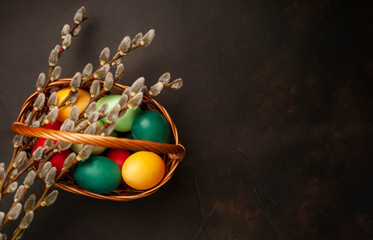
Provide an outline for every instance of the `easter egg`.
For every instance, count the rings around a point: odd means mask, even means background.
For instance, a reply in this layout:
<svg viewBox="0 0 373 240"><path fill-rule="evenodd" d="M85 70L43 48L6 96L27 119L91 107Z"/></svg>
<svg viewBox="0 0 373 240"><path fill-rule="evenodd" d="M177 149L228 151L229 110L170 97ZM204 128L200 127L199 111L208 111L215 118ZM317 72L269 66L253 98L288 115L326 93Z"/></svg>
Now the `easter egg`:
<svg viewBox="0 0 373 240"><path fill-rule="evenodd" d="M132 124L135 118L141 111L139 107L135 109L128 109L125 114L116 120L114 131L124 132L131 131L132 127ZM108 104L108 108L107 112L109 112L118 102L121 97L121 95L110 95L100 98L97 102L97 109L104 103L106 102ZM104 124L106 120L106 117L100 120Z"/></svg>
<svg viewBox="0 0 373 240"><path fill-rule="evenodd" d="M109 149L106 155L106 157L112 160L118 165L121 170L125 161L131 154L131 153L123 149ZM124 183L124 181L122 178L121 183Z"/></svg>
<svg viewBox="0 0 373 240"><path fill-rule="evenodd" d="M151 188L155 186L163 179L165 172L165 165L163 159L158 155L152 152L146 151L140 151L133 154L127 158L123 165L122 170L122 177L126 184L135 189L140 190L145 190Z"/></svg>
<svg viewBox="0 0 373 240"><path fill-rule="evenodd" d="M71 152L69 149L63 151L55 153L49 160L54 168L55 166L57 170L57 175L61 172L65 160ZM31 154L39 147L45 147L45 143L47 139L46 139L41 138L37 140L32 150L31 149ZM35 167L38 167L39 163L39 159L38 161L35 161ZM56 141L53 142L56 143Z"/></svg>
<svg viewBox="0 0 373 240"><path fill-rule="evenodd" d="M58 153L55 153L49 160L52 164L52 166L56 167L57 171L57 174L59 174L62 169L63 165L64 162L66 158L71 152L72 151L66 150L63 151ZM35 150L39 147L45 147L45 141L46 143L47 139L42 138L38 138L34 146L31 151L31 154L33 154ZM59 130L61 126L62 123L58 121L54 121L56 122L46 124L44 127L44 128L49 129ZM35 167L38 167L39 163L39 161L36 161L35 163ZM56 143L56 141L53 142Z"/></svg>
<svg viewBox="0 0 373 240"><path fill-rule="evenodd" d="M122 169L123 164L125 161L125 160L132 154L127 151L123 149L109 149L106 155L106 157L112 160Z"/></svg>
<svg viewBox="0 0 373 240"><path fill-rule="evenodd" d="M93 146L91 154L96 155L103 153L107 148L108 147L98 146ZM72 144L71 146L71 150L75 152L75 153L79 153L82 149L83 148L83 144ZM100 121L96 122L96 134L103 126L103 125ZM116 137L117 135L118 134L114 131L109 135ZM79 128L79 124L77 124L77 128Z"/></svg>
<svg viewBox="0 0 373 240"><path fill-rule="evenodd" d="M78 107L79 111L78 110L79 114L85 109L89 102L91 97L90 96L89 92L86 91L81 89L78 89L79 95L76 101L73 105L65 106L59 109L59 111L57 119L58 121L63 122L70 117L69 116L71 110L74 105ZM64 88L57 91L56 90L57 98L57 104L60 104L63 100L68 94L70 90L70 88Z"/></svg>
<svg viewBox="0 0 373 240"><path fill-rule="evenodd" d="M121 181L121 173L120 169L117 164L108 158L101 156L91 156L84 161L78 162L74 170L74 177L77 183L83 188L93 193L102 194L110 192L116 189L119 185Z"/></svg>
<svg viewBox="0 0 373 240"><path fill-rule="evenodd" d="M169 143L171 135L171 129L169 124L165 117L159 113L154 111L146 111L139 114L134 120L132 128L132 132L134 139L141 140L164 143Z"/></svg>
<svg viewBox="0 0 373 240"><path fill-rule="evenodd" d="M57 121L52 122L54 123L49 123L44 126L43 128L48 129L59 130L62 124L62 123L56 120Z"/></svg>

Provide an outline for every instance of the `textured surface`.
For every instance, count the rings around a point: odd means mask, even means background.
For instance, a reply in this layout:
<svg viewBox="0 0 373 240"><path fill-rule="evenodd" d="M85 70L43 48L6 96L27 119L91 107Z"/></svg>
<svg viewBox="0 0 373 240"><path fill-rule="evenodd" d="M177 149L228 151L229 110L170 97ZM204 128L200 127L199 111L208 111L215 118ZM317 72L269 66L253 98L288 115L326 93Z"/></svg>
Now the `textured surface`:
<svg viewBox="0 0 373 240"><path fill-rule="evenodd" d="M25 234L25 239L281 239L369 239L373 237L372 155L373 65L372 52L373 28L371 15L373 7L370 1L280 1L235 0L229 1L177 1L171 0L149 1L20 1L2 2L0 19L1 79L0 100L1 138L0 153L4 161L10 161L12 136L10 126L17 116L22 104L33 91L38 74L47 71L47 61L50 51L59 41L60 30L65 23L70 23L77 8L84 4L92 19L83 24L81 35L73 41L71 49L64 53L60 63L63 77L71 77L89 62L98 63L97 56L106 45L114 51L124 35L134 36L138 32L156 28L156 39L148 48L137 50L126 57L125 85L144 75L149 85L168 70L174 78L181 77L186 81L180 92L167 91L157 99L168 110L177 126L182 143L187 149L187 154L172 178L160 191L146 198L130 202L112 202L93 199L63 192L53 207L42 209L36 215L31 227ZM4 230L10 234L13 225Z"/></svg>

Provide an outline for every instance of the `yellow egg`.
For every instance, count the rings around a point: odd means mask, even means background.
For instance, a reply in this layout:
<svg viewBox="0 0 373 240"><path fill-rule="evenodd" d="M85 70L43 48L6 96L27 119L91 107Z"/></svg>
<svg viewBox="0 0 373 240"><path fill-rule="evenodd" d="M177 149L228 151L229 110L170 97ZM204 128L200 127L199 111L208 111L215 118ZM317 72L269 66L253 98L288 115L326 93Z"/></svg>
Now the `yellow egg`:
<svg viewBox="0 0 373 240"><path fill-rule="evenodd" d="M78 107L79 111L79 115L81 113L88 104L90 99L90 95L87 91L80 89L78 89L79 94L78 98L74 104L69 106L65 106L59 109L59 113L57 119L58 121L63 122L70 117L69 116L71 110L74 105ZM57 104L60 104L63 100L68 94L70 90L70 88L64 88L62 89L61 89L56 92L58 100L57 99Z"/></svg>
<svg viewBox="0 0 373 240"><path fill-rule="evenodd" d="M123 165L122 170L122 177L126 184L135 189L140 190L145 190L153 187L157 185L161 181L164 176L165 172L165 165L163 159L158 155L152 152L146 151L140 151L133 154L127 158Z"/></svg>

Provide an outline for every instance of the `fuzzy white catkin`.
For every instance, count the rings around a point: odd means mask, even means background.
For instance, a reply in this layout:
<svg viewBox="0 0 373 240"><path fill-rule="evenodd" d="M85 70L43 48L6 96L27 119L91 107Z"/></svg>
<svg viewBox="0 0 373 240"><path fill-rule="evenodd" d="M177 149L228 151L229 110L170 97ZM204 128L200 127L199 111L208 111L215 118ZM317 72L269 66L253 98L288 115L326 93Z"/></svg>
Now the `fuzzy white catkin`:
<svg viewBox="0 0 373 240"><path fill-rule="evenodd" d="M122 63L118 65L115 75L116 79L119 75L123 74L125 69L124 70L124 66Z"/></svg>
<svg viewBox="0 0 373 240"><path fill-rule="evenodd" d="M70 47L71 43L71 38L72 38L70 34L67 34L64 39L62 43L62 48L64 49L68 49L66 48Z"/></svg>
<svg viewBox="0 0 373 240"><path fill-rule="evenodd" d="M49 66L55 66L57 64L58 60L58 53L59 51L55 49L52 49L48 60Z"/></svg>
<svg viewBox="0 0 373 240"><path fill-rule="evenodd" d="M70 84L71 90L71 91L75 91L74 92L80 87L82 75L80 72L77 72L73 77Z"/></svg>
<svg viewBox="0 0 373 240"><path fill-rule="evenodd" d="M58 190L55 190L51 192L44 200L41 204L41 206L49 206L53 204L56 200L58 196Z"/></svg>
<svg viewBox="0 0 373 240"><path fill-rule="evenodd" d="M79 119L79 110L77 106L75 105L74 105L71 110L69 115L69 119L75 122Z"/></svg>
<svg viewBox="0 0 373 240"><path fill-rule="evenodd" d="M46 77L44 73L40 73L36 82L36 86L37 90L40 90L44 87L45 83Z"/></svg>
<svg viewBox="0 0 373 240"><path fill-rule="evenodd" d="M76 92L73 92L66 102L65 105L70 105L74 104L77 100L79 96L79 92L78 91L74 91Z"/></svg>
<svg viewBox="0 0 373 240"><path fill-rule="evenodd" d="M109 124L105 129L104 128L103 135L109 136L113 131L115 127L115 123L113 123Z"/></svg>
<svg viewBox="0 0 373 240"><path fill-rule="evenodd" d="M18 187L18 182L14 182L12 183L7 187L6 192L11 193L15 191L16 191L16 190Z"/></svg>
<svg viewBox="0 0 373 240"><path fill-rule="evenodd" d="M47 149L53 146L54 142L54 140L50 139L48 139L46 140L44 145L46 149Z"/></svg>
<svg viewBox="0 0 373 240"><path fill-rule="evenodd" d="M99 80L94 80L92 83L90 90L91 97L94 97L98 95L100 91L100 84Z"/></svg>
<svg viewBox="0 0 373 240"><path fill-rule="evenodd" d="M61 46L57 44L54 48L55 50L59 51L61 48Z"/></svg>
<svg viewBox="0 0 373 240"><path fill-rule="evenodd" d="M25 202L24 207L24 211L27 212L34 208L36 199L36 195L35 194L31 194L27 199Z"/></svg>
<svg viewBox="0 0 373 240"><path fill-rule="evenodd" d="M51 94L48 99L47 104L49 107L53 107L57 105L57 94L58 93L55 92L51 93Z"/></svg>
<svg viewBox="0 0 373 240"><path fill-rule="evenodd" d="M18 168L14 168L9 174L9 178L12 179L18 174Z"/></svg>
<svg viewBox="0 0 373 240"><path fill-rule="evenodd" d="M29 171L29 172L25 178L23 183L25 187L25 188L29 188L34 182L36 176L36 172L33 170Z"/></svg>
<svg viewBox="0 0 373 240"><path fill-rule="evenodd" d="M56 66L52 72L50 79L52 82L59 78L61 74L61 73L62 70L60 66Z"/></svg>
<svg viewBox="0 0 373 240"><path fill-rule="evenodd" d="M63 166L64 168L66 167L75 159L76 155L74 152L72 153L70 153L68 157L65 159Z"/></svg>
<svg viewBox="0 0 373 240"><path fill-rule="evenodd" d="M70 143L60 141L58 145L58 150L59 152L62 151L66 150L70 148L72 144Z"/></svg>
<svg viewBox="0 0 373 240"><path fill-rule="evenodd" d="M93 123L97 122L97 121L99 117L99 115L97 111L95 111L91 113L88 117L88 119L87 119L89 124L93 124Z"/></svg>
<svg viewBox="0 0 373 240"><path fill-rule="evenodd" d="M15 194L14 195L14 202L18 200L19 198L23 193L24 189L24 185L20 185L17 190Z"/></svg>
<svg viewBox="0 0 373 240"><path fill-rule="evenodd" d="M65 24L62 29L61 31L61 35L63 39L68 33L69 35L70 29L70 25L69 24Z"/></svg>
<svg viewBox="0 0 373 240"><path fill-rule="evenodd" d="M104 102L106 103L101 104L97 111L99 111L97 112L101 115L105 114L108 108L108 103Z"/></svg>
<svg viewBox="0 0 373 240"><path fill-rule="evenodd" d="M48 187L48 188L52 186L55 182L56 173L57 171L56 167L52 167L48 172L45 178L46 187Z"/></svg>
<svg viewBox="0 0 373 240"><path fill-rule="evenodd" d="M46 148L39 146L41 147L39 147L33 152L32 156L34 160L40 160L42 157L43 153L45 149Z"/></svg>
<svg viewBox="0 0 373 240"><path fill-rule="evenodd" d="M70 120L71 119L66 119L61 126L60 129L62 131L72 132L74 129L75 125L74 121Z"/></svg>
<svg viewBox="0 0 373 240"><path fill-rule="evenodd" d="M20 226L21 229L27 229L32 221L34 217L34 212L32 211L30 211L25 214L25 215L22 219L19 226Z"/></svg>
<svg viewBox="0 0 373 240"><path fill-rule="evenodd" d="M93 74L93 75L95 79L99 79L105 77L109 71L110 69L110 65L108 64L106 64L104 65Z"/></svg>
<svg viewBox="0 0 373 240"><path fill-rule="evenodd" d="M145 79L144 77L141 77L137 79L131 86L131 95L134 96L139 90L143 85L144 87Z"/></svg>
<svg viewBox="0 0 373 240"><path fill-rule="evenodd" d="M16 148L22 145L23 141L23 137L25 136L17 134L16 134L13 139L13 147Z"/></svg>
<svg viewBox="0 0 373 240"><path fill-rule="evenodd" d="M128 96L126 95L122 95L118 102L118 103L122 109L127 103L128 101Z"/></svg>
<svg viewBox="0 0 373 240"><path fill-rule="evenodd" d="M106 75L105 79L104 84L103 86L105 91L109 91L112 87L114 82L113 74L110 72Z"/></svg>
<svg viewBox="0 0 373 240"><path fill-rule="evenodd" d="M18 217L22 209L22 205L21 203L17 203L9 212L8 214L8 218L11 220L16 220Z"/></svg>
<svg viewBox="0 0 373 240"><path fill-rule="evenodd" d="M83 21L84 13L84 8L79 8L81 9L78 9L74 17L74 22L77 24L81 23L82 19Z"/></svg>
<svg viewBox="0 0 373 240"><path fill-rule="evenodd" d="M38 96L34 102L33 107L35 108L33 109L37 111L39 110L44 106L45 100L45 94L43 93L39 93L39 95Z"/></svg>
<svg viewBox="0 0 373 240"><path fill-rule="evenodd" d="M93 123L91 124L85 129L84 133L87 134L95 134L96 132L96 125L97 127L96 123Z"/></svg>
<svg viewBox="0 0 373 240"><path fill-rule="evenodd" d="M94 66L90 63L88 63L84 68L82 72L82 74L84 77L88 77L92 75L93 67Z"/></svg>
<svg viewBox="0 0 373 240"><path fill-rule="evenodd" d="M73 33L74 37L78 36L79 35L81 30L81 26L79 25L77 26L75 27L77 28L75 28Z"/></svg>
<svg viewBox="0 0 373 240"><path fill-rule="evenodd" d="M27 156L27 153L24 151L22 151L17 154L13 164L13 167L16 168L24 162Z"/></svg>
<svg viewBox="0 0 373 240"><path fill-rule="evenodd" d="M55 121L58 115L59 109L56 105L55 107L53 107L51 111L50 111L46 117L43 122L46 124L50 123Z"/></svg>
<svg viewBox="0 0 373 240"><path fill-rule="evenodd" d="M78 153L77 160L79 161L83 161L87 159L90 155L92 151L93 145L87 145Z"/></svg>
<svg viewBox="0 0 373 240"><path fill-rule="evenodd" d="M109 123L113 123L117 120L120 109L121 111L121 106L118 104L116 104L110 111L107 116L107 122Z"/></svg>
<svg viewBox="0 0 373 240"><path fill-rule="evenodd" d="M132 109L137 108L141 103L143 98L143 94L144 93L140 92L136 94L133 98L129 100L128 105L127 103L128 108Z"/></svg>
<svg viewBox="0 0 373 240"><path fill-rule="evenodd" d="M87 117L93 112L96 110L96 102L92 102L87 108L85 111L85 112L84 116Z"/></svg>
<svg viewBox="0 0 373 240"><path fill-rule="evenodd" d="M149 93L152 96L156 96L160 94L164 87L164 84L162 82L158 82L152 86L151 87Z"/></svg>
<svg viewBox="0 0 373 240"><path fill-rule="evenodd" d="M158 82L160 82L164 84L168 84L170 80L171 76L169 72L164 73L159 79Z"/></svg>
<svg viewBox="0 0 373 240"><path fill-rule="evenodd" d="M141 42L141 40L143 36L142 32L138 33L132 40L132 44L135 45L136 45Z"/></svg>
<svg viewBox="0 0 373 240"><path fill-rule="evenodd" d="M153 29L151 29L142 37L141 42L142 45L145 45L145 47L149 45L153 40L155 35L155 30Z"/></svg>
<svg viewBox="0 0 373 240"><path fill-rule="evenodd" d="M52 167L52 166L51 162L46 162L43 166L41 171L39 172L39 176L40 178L44 178L49 171Z"/></svg>
<svg viewBox="0 0 373 240"><path fill-rule="evenodd" d="M107 47L105 47L100 54L99 58L100 64L100 65L104 65L109 59L110 55L110 49Z"/></svg>
<svg viewBox="0 0 373 240"><path fill-rule="evenodd" d="M183 85L183 83L182 82L178 82L174 84L170 87L177 90L181 88Z"/></svg>
<svg viewBox="0 0 373 240"><path fill-rule="evenodd" d="M118 47L118 50L121 55L124 55L129 49L131 45L131 40L129 36L125 36L121 42Z"/></svg>
<svg viewBox="0 0 373 240"><path fill-rule="evenodd" d="M131 87L126 88L123 92L122 95L128 95L126 96L131 97Z"/></svg>

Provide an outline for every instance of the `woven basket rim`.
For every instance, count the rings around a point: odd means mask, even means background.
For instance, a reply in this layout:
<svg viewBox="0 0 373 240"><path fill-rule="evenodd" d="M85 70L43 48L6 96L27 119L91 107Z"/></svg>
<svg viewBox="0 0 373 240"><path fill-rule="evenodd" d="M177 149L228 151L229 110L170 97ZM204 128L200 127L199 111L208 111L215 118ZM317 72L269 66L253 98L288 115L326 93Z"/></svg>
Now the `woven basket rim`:
<svg viewBox="0 0 373 240"><path fill-rule="evenodd" d="M11 129L14 133L30 137L45 138L47 139L58 140L65 142L98 145L107 147L138 151L151 151L160 154L165 154L169 164L169 168L161 182L154 187L144 191L138 191L131 189L124 191L114 191L109 194L98 194L92 193L83 189L79 186L63 179L56 183L55 186L67 191L78 194L100 199L119 201L129 201L148 196L156 191L168 181L172 176L176 168L185 155L185 148L181 145L176 127L166 109L151 97L148 94L144 95L143 103L147 106L151 105L167 119L170 124L175 144L169 144L138 140L105 136L66 132L57 130L31 127L25 125L26 114L32 109L32 103L39 93L36 91L25 101L19 114L15 122L12 124ZM46 89L50 90L70 83L71 78L64 78L55 81L49 84ZM114 82L113 88L122 91L128 87Z"/></svg>

